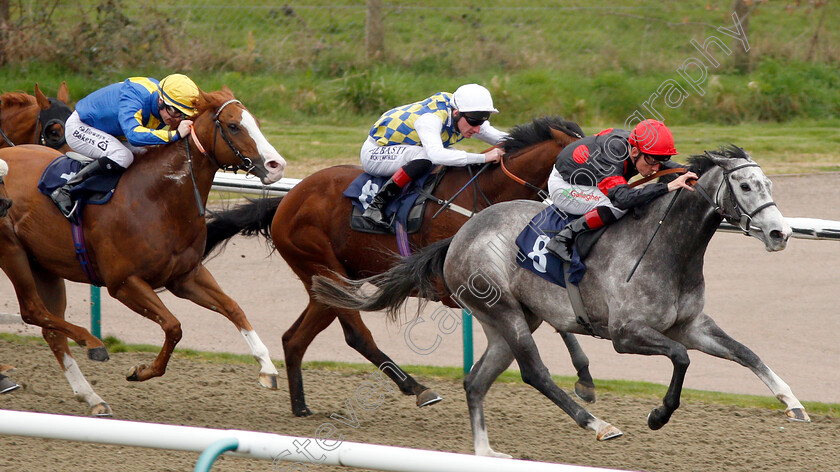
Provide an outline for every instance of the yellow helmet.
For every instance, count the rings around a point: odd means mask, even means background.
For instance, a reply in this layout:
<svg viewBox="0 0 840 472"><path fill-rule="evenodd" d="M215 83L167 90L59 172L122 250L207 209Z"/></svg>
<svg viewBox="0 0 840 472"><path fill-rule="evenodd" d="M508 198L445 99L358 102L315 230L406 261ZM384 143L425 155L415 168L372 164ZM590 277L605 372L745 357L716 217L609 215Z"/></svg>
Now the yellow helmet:
<svg viewBox="0 0 840 472"><path fill-rule="evenodd" d="M195 105L199 94L199 90L196 84L188 77L182 74L171 74L159 82L159 88L161 93L161 97L166 105L172 106L176 108L187 116L191 116L195 114Z"/></svg>

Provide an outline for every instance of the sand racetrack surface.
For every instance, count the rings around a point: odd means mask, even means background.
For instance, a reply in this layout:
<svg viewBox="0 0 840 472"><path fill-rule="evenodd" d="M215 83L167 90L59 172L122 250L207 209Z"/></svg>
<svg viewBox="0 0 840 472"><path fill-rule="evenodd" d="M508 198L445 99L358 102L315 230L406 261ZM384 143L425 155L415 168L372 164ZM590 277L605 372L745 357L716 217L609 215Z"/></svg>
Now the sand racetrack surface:
<svg viewBox="0 0 840 472"><path fill-rule="evenodd" d="M519 458L636 470L688 471L693 470L840 470L837 448L840 421L815 414L810 425L785 421L781 406L775 411L684 402L669 424L655 433L646 428L645 417L661 400L602 394L589 411L624 430L624 437L601 444L529 385L495 384L488 397L486 409L491 446ZM354 391L373 375L307 370L303 374L312 417L302 419L291 416L283 371L280 391L269 391L256 385L258 366L216 364L175 357L164 377L138 384L123 380L130 366L151 360L152 354L116 353L103 365L88 361L77 346L72 350L89 381L114 410L115 418L313 436L321 424L332 423L345 440L470 453L472 442L463 390L459 382L439 379L418 379L445 397L442 403L418 410L412 399L383 389L384 402L373 410L355 409L359 422L355 428L329 417L332 412L347 417L346 400L354 401ZM840 309L836 271L840 264L840 243L792 239L784 252L768 254L759 241L734 234L717 234L706 255L707 311L725 331L755 351L792 389L801 401L840 402ZM222 254L206 264L225 290L239 302L275 359L282 359L281 337L307 303L301 285L278 255L269 256L263 241L235 238ZM197 454L0 436L0 470L192 470ZM13 364L19 369L10 375L25 388L0 398L0 408L85 415L89 408L75 401L48 348L0 341L0 364ZM381 349L400 364L461 365L460 329L442 336L432 322L416 326L407 342L402 327L386 323L380 314L368 314L365 319ZM775 200L785 216L840 220L840 208L834 195L840 175L773 176ZM163 292L160 296L182 323L184 335L179 347L247 354L247 346L228 320ZM631 379L667 384L672 370L668 359L615 354L610 342L580 337L595 379ZM686 388L765 395L771 393L747 368L692 351ZM114 335L126 342L160 344L163 335L158 327L103 294L103 336ZM334 322L310 347L305 360L365 361L345 344L340 328ZM543 358L553 374L574 374L561 340L545 326L535 333ZM89 293L86 285L68 284L68 321L89 327ZM272 470L271 462L223 457L212 470ZM10 283L0 276L0 312L15 313L18 306ZM37 336L39 330L20 325L0 325L0 331ZM480 327L475 325L476 359L485 347ZM431 347L440 334L440 345L424 356L408 345ZM309 470L331 470L310 464Z"/></svg>

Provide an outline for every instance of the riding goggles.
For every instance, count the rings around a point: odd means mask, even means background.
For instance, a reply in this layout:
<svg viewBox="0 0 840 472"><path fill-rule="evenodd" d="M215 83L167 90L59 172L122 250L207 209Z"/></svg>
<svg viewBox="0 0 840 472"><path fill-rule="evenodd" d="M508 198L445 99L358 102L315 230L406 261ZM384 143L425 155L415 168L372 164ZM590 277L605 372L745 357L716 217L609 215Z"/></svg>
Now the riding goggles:
<svg viewBox="0 0 840 472"><path fill-rule="evenodd" d="M491 112L462 112L461 115L466 121L470 126L480 126L490 118Z"/></svg>
<svg viewBox="0 0 840 472"><path fill-rule="evenodd" d="M168 114L175 118L181 119L183 120L186 116L183 112L176 108L176 107L168 105L164 105L164 109L166 110Z"/></svg>
<svg viewBox="0 0 840 472"><path fill-rule="evenodd" d="M648 165L653 166L669 161L671 156L665 155L651 155L643 153L642 155L645 161Z"/></svg>

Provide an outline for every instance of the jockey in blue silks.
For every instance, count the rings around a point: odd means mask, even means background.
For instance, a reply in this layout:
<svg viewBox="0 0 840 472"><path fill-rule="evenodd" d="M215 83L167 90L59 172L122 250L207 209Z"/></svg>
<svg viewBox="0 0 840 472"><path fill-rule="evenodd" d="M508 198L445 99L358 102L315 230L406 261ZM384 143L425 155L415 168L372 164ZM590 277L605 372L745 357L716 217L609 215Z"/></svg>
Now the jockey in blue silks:
<svg viewBox="0 0 840 472"><path fill-rule="evenodd" d="M195 114L195 105L199 95L199 89L189 77L181 74L171 74L159 82L153 78L133 77L121 82L109 85L92 93L78 102L76 109L67 120L64 133L68 144L73 150L95 159L69 179L65 185L55 190L51 196L63 214L69 219L77 207L69 191L93 175L121 172L132 164L135 152L141 153L144 146L172 143L189 135L192 122L189 118Z"/></svg>

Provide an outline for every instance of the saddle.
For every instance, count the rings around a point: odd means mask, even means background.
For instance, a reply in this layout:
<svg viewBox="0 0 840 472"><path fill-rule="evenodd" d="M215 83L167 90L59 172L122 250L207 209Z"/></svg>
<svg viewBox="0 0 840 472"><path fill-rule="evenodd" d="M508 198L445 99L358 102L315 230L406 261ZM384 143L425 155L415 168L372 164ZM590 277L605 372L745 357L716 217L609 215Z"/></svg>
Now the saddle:
<svg viewBox="0 0 840 472"><path fill-rule="evenodd" d="M403 190L402 195L389 202L385 209L385 214L397 223L401 224L407 234L415 233L421 229L425 211L425 207L429 199L433 198L432 193L443 176L445 169L438 172L433 172L415 180ZM344 196L351 199L352 207L350 218L350 225L353 230L366 233L379 234L396 234L396 223L387 228L371 223L362 217L366 205L370 203L377 191L389 178L362 173L353 181L343 193Z"/></svg>
<svg viewBox="0 0 840 472"><path fill-rule="evenodd" d="M566 288L566 279L563 274L563 261L545 248L547 242L570 222L579 216L573 214L563 219L562 214L555 206L550 205L532 218L516 239L516 244L519 251L517 261L520 266L533 272L542 278ZM572 254L572 260L568 273L568 282L577 285L582 278L586 270L583 260L589 253L606 228L583 232L576 238Z"/></svg>
<svg viewBox="0 0 840 472"><path fill-rule="evenodd" d="M57 158L46 167L39 180L38 187L39 191L49 197L54 190L62 186L76 174L85 164L89 163L93 159L72 151ZM104 174L91 176L69 191L71 195L78 203L79 207L77 211L80 216L82 207L88 204L94 204L99 205L107 203L113 195L114 190L118 183L122 173Z"/></svg>

